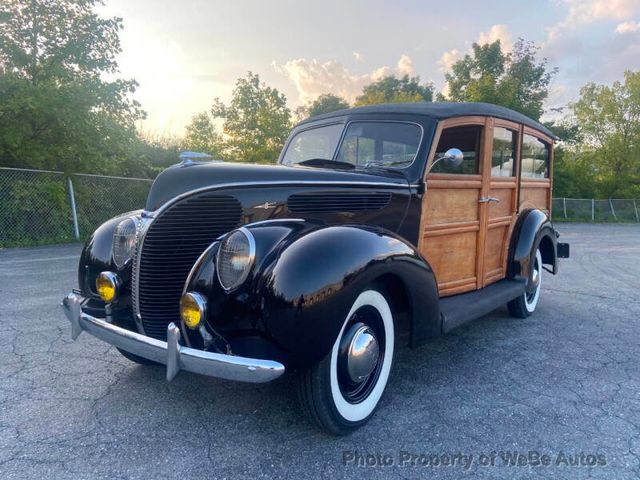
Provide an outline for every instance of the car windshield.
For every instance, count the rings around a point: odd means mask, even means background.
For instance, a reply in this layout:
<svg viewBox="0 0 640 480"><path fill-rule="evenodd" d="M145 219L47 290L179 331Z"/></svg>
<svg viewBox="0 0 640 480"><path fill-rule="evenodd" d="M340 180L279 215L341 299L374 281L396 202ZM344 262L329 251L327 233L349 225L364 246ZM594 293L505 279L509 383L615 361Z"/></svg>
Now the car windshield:
<svg viewBox="0 0 640 480"><path fill-rule="evenodd" d="M337 148L344 126L343 124L334 124L301 131L292 138L281 162L286 165L300 164L310 166L345 168L351 165L355 168L403 168L409 166L414 160L420 145L423 130L416 124L397 122L362 121L349 123L339 148Z"/></svg>
<svg viewBox="0 0 640 480"><path fill-rule="evenodd" d="M339 123L310 129L302 131L294 136L289 143L286 151L281 163L287 165L292 165L311 160L332 160L345 124Z"/></svg>

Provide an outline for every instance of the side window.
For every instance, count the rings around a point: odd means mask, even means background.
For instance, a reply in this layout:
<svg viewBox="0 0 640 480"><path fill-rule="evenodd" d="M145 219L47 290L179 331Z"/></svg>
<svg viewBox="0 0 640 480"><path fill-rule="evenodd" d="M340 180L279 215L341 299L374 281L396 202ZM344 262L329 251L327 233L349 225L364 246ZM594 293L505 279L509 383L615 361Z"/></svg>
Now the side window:
<svg viewBox="0 0 640 480"><path fill-rule="evenodd" d="M491 176L496 177L510 177L515 176L515 164L514 160L516 154L517 132L501 127L495 127L493 131L492 165L491 170Z"/></svg>
<svg viewBox="0 0 640 480"><path fill-rule="evenodd" d="M533 136L525 134L523 137L522 150L522 160L521 177L526 178L549 178L550 145Z"/></svg>
<svg viewBox="0 0 640 480"><path fill-rule="evenodd" d="M430 172L435 173L468 174L479 174L479 165L481 142L483 127L478 125L465 126L448 128L443 131L440 137L434 160L444 155L447 150L451 148L456 148L462 151L464 159L462 163L457 167L441 162L436 163Z"/></svg>

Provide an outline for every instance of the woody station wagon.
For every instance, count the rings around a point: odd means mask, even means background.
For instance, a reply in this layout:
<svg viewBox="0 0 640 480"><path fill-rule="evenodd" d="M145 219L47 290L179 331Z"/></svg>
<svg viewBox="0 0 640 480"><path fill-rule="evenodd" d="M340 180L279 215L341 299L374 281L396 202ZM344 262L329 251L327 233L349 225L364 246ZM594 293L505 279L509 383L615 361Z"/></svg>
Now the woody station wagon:
<svg viewBox="0 0 640 480"><path fill-rule="evenodd" d="M291 133L275 166L185 161L162 172L152 185L144 210L126 213L101 225L86 243L79 261L79 286L62 301L75 340L82 330L113 345L127 358L141 364L165 364L168 381L181 370L235 381L268 382L287 372L296 373L303 408L320 427L335 434L346 434L369 420L378 405L390 375L397 332L406 324L411 348L506 304L513 317L526 318L539 304L544 271L557 274L558 258L569 257L569 245L560 243L550 219L554 136L542 125L514 111L488 104L460 103L416 103L367 106L322 115L301 122Z"/></svg>

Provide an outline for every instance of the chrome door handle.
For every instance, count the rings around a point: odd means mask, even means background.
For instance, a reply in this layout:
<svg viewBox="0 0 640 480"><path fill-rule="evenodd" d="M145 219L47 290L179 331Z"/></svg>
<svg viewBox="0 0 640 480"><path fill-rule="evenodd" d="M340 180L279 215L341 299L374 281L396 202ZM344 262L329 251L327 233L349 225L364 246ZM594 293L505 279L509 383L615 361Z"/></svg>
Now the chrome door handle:
<svg viewBox="0 0 640 480"><path fill-rule="evenodd" d="M479 199L479 203L485 203L494 202L499 203L500 201L500 199L495 197L482 197Z"/></svg>

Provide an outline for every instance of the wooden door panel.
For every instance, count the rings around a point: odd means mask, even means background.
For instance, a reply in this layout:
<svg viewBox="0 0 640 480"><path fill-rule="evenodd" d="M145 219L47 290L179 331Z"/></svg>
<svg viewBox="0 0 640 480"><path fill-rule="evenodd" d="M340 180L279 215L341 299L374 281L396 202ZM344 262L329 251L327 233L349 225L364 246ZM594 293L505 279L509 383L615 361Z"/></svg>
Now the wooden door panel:
<svg viewBox="0 0 640 480"><path fill-rule="evenodd" d="M490 226L486 234L487 248L484 260L485 284L489 278L499 277L502 272L502 249L490 246L503 245L508 229L508 225L506 226L499 224L496 226Z"/></svg>
<svg viewBox="0 0 640 480"><path fill-rule="evenodd" d="M428 233L426 241L428 248L427 257L436 275L441 297L475 289L477 279L476 274L476 249L479 227L479 223L475 221L475 225L469 225L456 231L452 229L443 229Z"/></svg>
<svg viewBox="0 0 640 480"><path fill-rule="evenodd" d="M485 159L485 181L487 185L487 196L491 201L486 204L486 215L484 256L482 270L482 278L479 286L485 287L506 277L507 258L511 232L516 219L517 204L518 164L520 145L521 126L517 124L495 118L489 134L491 139L491 148ZM507 161L501 165L509 165L510 169L506 170L497 163L494 168L493 161L495 142L498 142L498 160ZM505 142L511 137L511 147ZM507 176L510 172L514 176ZM505 133L510 136L505 138Z"/></svg>
<svg viewBox="0 0 640 480"><path fill-rule="evenodd" d="M478 201L482 184L480 175L459 175L433 174L428 176L426 199L424 206L424 223L422 252L434 270L441 297L474 290L477 284L477 247L480 229L479 208Z"/></svg>
<svg viewBox="0 0 640 480"><path fill-rule="evenodd" d="M515 189L515 182L507 184L501 184L492 183L489 196L493 198L497 198L499 202L490 202L488 205L489 212L488 213L489 219L510 216L513 214L513 204Z"/></svg>
<svg viewBox="0 0 640 480"><path fill-rule="evenodd" d="M479 202L482 192L481 164L483 156L484 130L486 117L458 117L440 122L430 154L428 165L434 160L442 131L449 128L477 126L480 141L476 145L478 167L480 171L476 174L470 173L430 173L426 179L426 193L423 198L421 225L422 234L419 244L419 249L433 268L438 284L440 296L446 296L476 290L478 281L478 252L481 239L481 210ZM447 148L457 147L465 150L464 145L451 145Z"/></svg>
<svg viewBox="0 0 640 480"><path fill-rule="evenodd" d="M427 194L429 200L426 209L426 213L428 220L426 227L428 228L434 225L447 225L469 221L473 221L478 219L478 194L479 188L475 189L436 189L429 185L429 190Z"/></svg>
<svg viewBox="0 0 640 480"><path fill-rule="evenodd" d="M483 270L483 279L482 286L486 286L506 277L506 264L511 230L516 218L515 212L516 194L516 177L505 179L492 179L489 191L489 196L498 200L498 202L491 202L487 204L488 213Z"/></svg>

